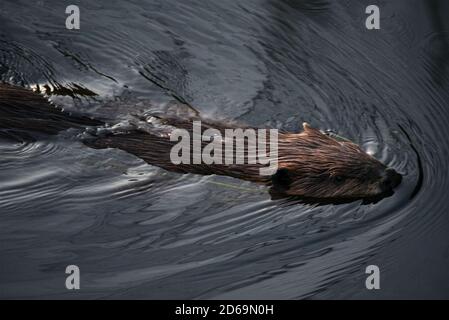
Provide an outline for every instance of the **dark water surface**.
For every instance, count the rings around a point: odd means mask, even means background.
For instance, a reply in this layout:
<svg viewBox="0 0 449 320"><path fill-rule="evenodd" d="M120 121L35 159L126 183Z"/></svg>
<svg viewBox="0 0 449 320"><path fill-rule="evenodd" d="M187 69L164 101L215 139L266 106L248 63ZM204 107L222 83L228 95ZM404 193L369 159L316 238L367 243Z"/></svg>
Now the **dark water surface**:
<svg viewBox="0 0 449 320"><path fill-rule="evenodd" d="M117 121L125 120L129 115L175 99L194 105L204 116L241 120L257 126L267 125L295 131L304 120L321 129L331 129L363 146L366 150L404 175L403 182L394 195L375 204L307 205L285 200L271 200L266 188L227 177L180 175L145 164L142 160L118 150L93 150L86 147L70 131L32 143L21 143L3 131L0 136L0 298L387 298L449 298L449 141L449 1L427 0L376 1L381 10L381 30L369 31L365 28L365 9L372 1L283 0L210 1L77 1L81 11L81 30L65 29L65 3L61 1L0 0L0 80L27 86L49 85L52 100L63 106ZM65 268L72 263L81 268L81 290L75 292L65 289ZM377 264L381 271L381 290L369 291L365 288L366 265Z"/></svg>

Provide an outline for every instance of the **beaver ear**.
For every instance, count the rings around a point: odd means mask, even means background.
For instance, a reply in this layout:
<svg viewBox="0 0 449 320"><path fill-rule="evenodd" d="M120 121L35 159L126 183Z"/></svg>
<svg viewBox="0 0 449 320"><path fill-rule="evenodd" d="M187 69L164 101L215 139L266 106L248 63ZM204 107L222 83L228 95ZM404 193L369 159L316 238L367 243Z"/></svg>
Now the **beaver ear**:
<svg viewBox="0 0 449 320"><path fill-rule="evenodd" d="M321 131L310 126L311 125L306 122L303 122L302 126L303 124L304 133L309 134L322 134Z"/></svg>
<svg viewBox="0 0 449 320"><path fill-rule="evenodd" d="M272 184L274 189L281 191L285 191L289 189L292 182L293 181L289 170L285 168L279 168L274 175L273 174L271 178Z"/></svg>

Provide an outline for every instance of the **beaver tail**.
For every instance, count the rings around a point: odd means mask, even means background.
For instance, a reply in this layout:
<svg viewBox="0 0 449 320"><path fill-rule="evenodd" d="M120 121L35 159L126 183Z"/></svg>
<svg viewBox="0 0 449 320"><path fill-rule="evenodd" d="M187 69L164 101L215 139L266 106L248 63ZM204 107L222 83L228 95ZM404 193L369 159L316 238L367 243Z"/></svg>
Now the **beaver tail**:
<svg viewBox="0 0 449 320"><path fill-rule="evenodd" d="M25 88L8 84L0 84L0 129L30 131L47 134L56 134L61 131L71 128L84 128L88 126L96 126L105 125L102 121L92 119L86 116L77 115L64 111L60 108L51 104L45 97L30 90Z"/></svg>

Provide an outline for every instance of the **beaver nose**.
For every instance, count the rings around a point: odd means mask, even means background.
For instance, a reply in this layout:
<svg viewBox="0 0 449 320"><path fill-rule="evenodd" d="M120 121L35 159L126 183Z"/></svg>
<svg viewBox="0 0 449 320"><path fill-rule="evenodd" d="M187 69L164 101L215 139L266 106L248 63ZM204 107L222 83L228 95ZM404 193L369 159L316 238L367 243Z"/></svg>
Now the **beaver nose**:
<svg viewBox="0 0 449 320"><path fill-rule="evenodd" d="M393 169L389 168L384 171L384 172L381 179L380 184L383 191L387 191L391 190L400 184L402 180L402 176Z"/></svg>

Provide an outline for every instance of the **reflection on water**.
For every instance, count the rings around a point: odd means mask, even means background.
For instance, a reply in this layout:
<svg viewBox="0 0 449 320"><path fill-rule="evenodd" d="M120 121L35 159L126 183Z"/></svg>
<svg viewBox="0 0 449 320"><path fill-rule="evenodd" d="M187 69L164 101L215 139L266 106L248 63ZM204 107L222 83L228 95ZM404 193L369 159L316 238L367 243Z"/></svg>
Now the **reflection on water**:
<svg viewBox="0 0 449 320"><path fill-rule="evenodd" d="M81 30L65 30L65 5L57 1L21 1L2 1L0 5L0 78L7 82L38 87L65 108L93 114L113 121L173 99L194 107L202 114L218 118L237 119L258 126L267 125L295 131L304 120L323 130L330 129L363 146L367 151L405 176L395 195L375 203L364 204L360 202L317 206L284 199L272 200L265 187L226 177L185 175L166 172L119 150L94 150L87 148L70 132L32 142L23 142L19 135L2 131L0 137L0 298L40 297L93 298L354 298L449 297L447 252L448 202L445 192L448 187L447 159L449 154L447 120L449 99L447 58L448 26L444 18L449 9L446 1L388 1L381 6L381 31L364 30L365 1L279 1L255 0L240 2L205 1L80 1ZM71 263L81 267L81 290L74 295L64 288L66 266ZM382 291L368 292L365 288L365 267L370 264L380 265Z"/></svg>

